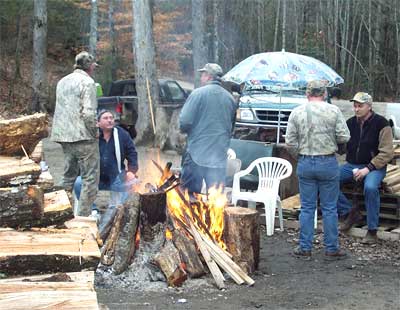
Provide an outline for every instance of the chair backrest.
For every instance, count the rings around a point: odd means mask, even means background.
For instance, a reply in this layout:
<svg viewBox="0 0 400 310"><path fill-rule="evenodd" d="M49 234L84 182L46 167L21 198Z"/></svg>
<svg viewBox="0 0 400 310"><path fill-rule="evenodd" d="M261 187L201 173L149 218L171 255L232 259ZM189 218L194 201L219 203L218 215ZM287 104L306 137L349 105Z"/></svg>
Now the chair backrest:
<svg viewBox="0 0 400 310"><path fill-rule="evenodd" d="M228 187L232 187L233 183L233 178L234 174L240 171L241 167L241 160L236 158L232 158L234 159L228 159L227 161L227 165L225 181L225 185Z"/></svg>
<svg viewBox="0 0 400 310"><path fill-rule="evenodd" d="M258 172L259 180L258 187L257 191L271 191L277 194L279 189L280 180L281 180L290 176L292 172L292 166L289 161L281 158L273 157L264 157L256 160L251 163L248 168L250 170L256 168Z"/></svg>

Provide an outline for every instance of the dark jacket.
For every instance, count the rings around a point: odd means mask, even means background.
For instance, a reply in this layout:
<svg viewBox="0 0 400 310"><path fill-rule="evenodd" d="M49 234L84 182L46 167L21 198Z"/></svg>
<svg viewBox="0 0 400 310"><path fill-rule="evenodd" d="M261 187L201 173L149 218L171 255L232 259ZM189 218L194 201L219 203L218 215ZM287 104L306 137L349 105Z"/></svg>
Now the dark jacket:
<svg viewBox="0 0 400 310"><path fill-rule="evenodd" d="M104 139L102 130L100 130L99 142L100 160L100 183L106 186L112 184L115 179L119 174L117 159L115 155L115 146L113 134L112 133L111 137L108 142ZM138 169L138 164L137 153L134 145L132 140L127 132L123 129L119 127L116 127L118 131L118 135L120 143L121 159L121 171L125 171L125 167L124 160L126 159L128 163L128 171L135 173Z"/></svg>
<svg viewBox="0 0 400 310"><path fill-rule="evenodd" d="M391 161L393 157L393 141L392 132L388 121L382 116L373 112L372 114L362 125L355 116L347 120L347 125L350 131L351 138L347 144L347 150L346 161L352 164L365 164L371 172L373 169L381 169Z"/></svg>

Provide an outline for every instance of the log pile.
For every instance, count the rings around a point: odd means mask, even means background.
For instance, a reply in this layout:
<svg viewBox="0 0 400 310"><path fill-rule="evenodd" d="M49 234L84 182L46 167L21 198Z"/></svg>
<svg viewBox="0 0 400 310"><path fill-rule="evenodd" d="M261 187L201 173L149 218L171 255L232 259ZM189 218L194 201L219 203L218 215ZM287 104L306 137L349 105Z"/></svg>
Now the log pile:
<svg viewBox="0 0 400 310"><path fill-rule="evenodd" d="M47 135L47 118L45 114L36 114L15 119L0 121L0 262L0 274L7 279L0 281L0 309L37 309L41 308L78 309L98 309L97 297L93 287L93 272L96 268L100 259L99 243L101 243L95 220L84 218L74 218L72 208L66 192L53 190L53 181L49 171L43 171L39 163L43 157L40 140ZM48 276L36 276L47 272ZM93 270L90 274L82 270ZM69 276L64 273L77 272ZM22 275L31 277L14 278Z"/></svg>
<svg viewBox="0 0 400 310"><path fill-rule="evenodd" d="M386 176L382 182L383 183L383 187L385 191L392 194L396 194L400 195L400 167L396 165L388 165L387 169L387 173Z"/></svg>

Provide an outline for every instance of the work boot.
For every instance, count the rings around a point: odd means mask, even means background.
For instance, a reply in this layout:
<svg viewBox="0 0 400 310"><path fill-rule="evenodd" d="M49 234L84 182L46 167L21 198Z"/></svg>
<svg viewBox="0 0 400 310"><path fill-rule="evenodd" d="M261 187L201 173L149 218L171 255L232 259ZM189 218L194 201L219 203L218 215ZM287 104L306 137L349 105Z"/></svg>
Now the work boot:
<svg viewBox="0 0 400 310"><path fill-rule="evenodd" d="M343 250L341 249L336 250L338 251L332 252L325 252L325 260L339 260L343 259L347 257L347 253Z"/></svg>
<svg viewBox="0 0 400 310"><path fill-rule="evenodd" d="M344 232L345 232L349 231L352 227L353 225L358 223L362 220L362 216L358 208L352 208L349 213L344 223L341 225L340 230Z"/></svg>
<svg viewBox="0 0 400 310"><path fill-rule="evenodd" d="M362 244L373 244L377 243L378 238L377 237L377 230L368 230L367 234L366 235L361 241Z"/></svg>
<svg viewBox="0 0 400 310"><path fill-rule="evenodd" d="M295 248L293 252L293 256L294 255L298 257L302 257L308 259L312 258L311 257L311 251L302 250L299 245L299 247Z"/></svg>

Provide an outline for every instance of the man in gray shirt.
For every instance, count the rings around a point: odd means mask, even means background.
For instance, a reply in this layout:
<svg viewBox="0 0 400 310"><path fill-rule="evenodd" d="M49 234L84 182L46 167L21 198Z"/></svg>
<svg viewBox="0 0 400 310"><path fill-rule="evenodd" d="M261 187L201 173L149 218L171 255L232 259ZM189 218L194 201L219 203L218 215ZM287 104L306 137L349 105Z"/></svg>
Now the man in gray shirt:
<svg viewBox="0 0 400 310"><path fill-rule="evenodd" d="M208 190L211 186L224 185L227 159L227 152L229 145L237 107L235 100L229 92L222 87L220 79L223 73L221 68L218 64L208 63L202 69L198 70L201 74L201 82L203 86L194 90L188 98L181 112L179 122L181 131L187 134L187 149L184 155L182 174L181 178L183 187L188 189L191 192L201 193L202 183L204 179Z"/></svg>

